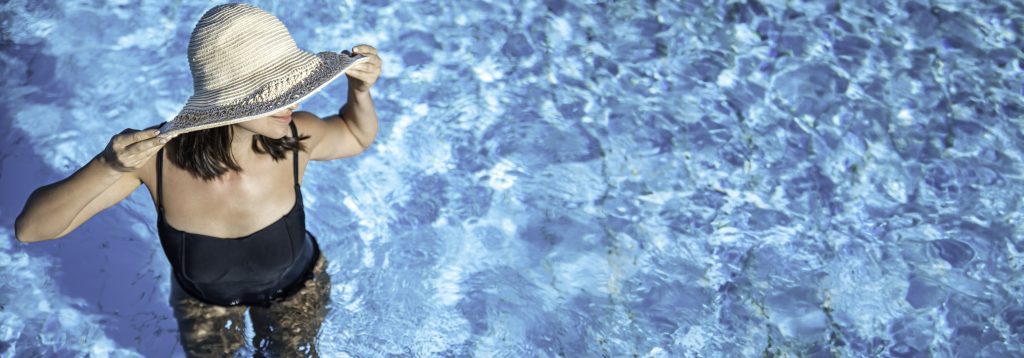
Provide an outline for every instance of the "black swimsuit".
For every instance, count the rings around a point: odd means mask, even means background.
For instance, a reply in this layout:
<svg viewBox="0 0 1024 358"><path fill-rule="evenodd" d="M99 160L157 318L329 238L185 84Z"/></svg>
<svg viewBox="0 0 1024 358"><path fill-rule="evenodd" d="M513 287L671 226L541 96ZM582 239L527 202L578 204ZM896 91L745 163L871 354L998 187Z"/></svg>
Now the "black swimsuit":
<svg viewBox="0 0 1024 358"><path fill-rule="evenodd" d="M298 148L293 151L293 166L295 202L291 210L277 221L247 236L231 239L226 239L184 232L174 228L167 223L164 216L162 189L162 173L163 149L157 154L158 230L164 252L172 266L175 279L181 288L191 296L203 302L221 306L254 305L266 307L272 303L287 298L302 287L305 280L313 277L313 269L320 255L320 250L315 238L306 231L300 186L298 182ZM292 135L297 137L296 126L291 122Z"/></svg>

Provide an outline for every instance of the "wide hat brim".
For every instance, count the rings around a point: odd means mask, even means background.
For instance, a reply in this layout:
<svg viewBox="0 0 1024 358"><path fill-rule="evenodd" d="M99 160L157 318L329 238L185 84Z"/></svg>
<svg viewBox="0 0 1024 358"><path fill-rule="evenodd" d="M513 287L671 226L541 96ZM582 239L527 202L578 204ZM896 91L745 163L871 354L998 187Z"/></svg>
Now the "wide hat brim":
<svg viewBox="0 0 1024 358"><path fill-rule="evenodd" d="M322 52L315 55L319 60L314 69L303 78L285 83L286 89L269 98L261 94L262 88L246 97L231 103L211 108L197 108L190 99L178 114L159 128L160 134L164 136L178 135L195 131L239 123L268 116L295 103L303 100L314 94L339 77L355 64L368 60L367 56L359 55L349 56L348 54L331 52Z"/></svg>

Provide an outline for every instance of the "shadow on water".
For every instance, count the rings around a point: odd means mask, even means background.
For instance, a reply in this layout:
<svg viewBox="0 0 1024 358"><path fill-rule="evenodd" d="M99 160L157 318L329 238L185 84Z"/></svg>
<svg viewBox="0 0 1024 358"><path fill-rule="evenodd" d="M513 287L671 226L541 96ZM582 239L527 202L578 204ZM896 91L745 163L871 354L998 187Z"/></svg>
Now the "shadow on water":
<svg viewBox="0 0 1024 358"><path fill-rule="evenodd" d="M95 323L102 327L104 332L95 334L108 336L117 347L136 351L143 356L163 356L177 349L177 328L165 293L160 289L169 274L169 265L153 261L166 261L161 251L155 231L155 214L139 215L152 205L147 192L141 187L125 201L98 214L62 239L30 244L12 243L11 252L26 252L29 256L29 267L40 267L30 261L51 258L54 265L34 277L48 282L30 285L22 283L21 287L50 286L75 309L84 316L97 318ZM37 87L37 91L22 95L5 93L5 101L0 104L0 131L4 144L0 149L0 211L0 225L13 234L15 221L30 193L40 186L60 180L74 172L78 167L64 168L66 173L59 173L48 166L46 158L33 150L30 135L13 124L16 114L13 103L52 104L61 108L59 94L69 92L53 79L54 59L40 52L40 47L7 44L0 44L3 53L22 58L29 64L22 84ZM26 323L22 334L53 332L50 328L58 328L64 342L77 342L88 345L94 342L80 342L79 337L92 337L76 325L54 327L48 317L56 312L19 317ZM39 337L19 337L16 344L17 355L48 355L67 351L38 347ZM67 306L50 302L54 308ZM40 122L59 119L39 118ZM87 149L98 153L102 148ZM9 85L20 81L8 79Z"/></svg>

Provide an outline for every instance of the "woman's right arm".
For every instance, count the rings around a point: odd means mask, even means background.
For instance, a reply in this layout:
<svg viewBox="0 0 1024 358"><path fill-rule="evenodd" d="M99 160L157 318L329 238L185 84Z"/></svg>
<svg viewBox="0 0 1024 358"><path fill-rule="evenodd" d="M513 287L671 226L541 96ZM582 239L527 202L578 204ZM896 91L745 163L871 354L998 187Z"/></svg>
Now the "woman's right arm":
<svg viewBox="0 0 1024 358"><path fill-rule="evenodd" d="M19 241L28 243L55 239L63 236L72 231L97 213L116 204L132 193L142 183L135 171L144 165L166 142L167 138L157 137L155 130L136 131L126 130L111 139L104 151L69 177L57 182L39 188L31 194L16 222L15 227L16 236Z"/></svg>

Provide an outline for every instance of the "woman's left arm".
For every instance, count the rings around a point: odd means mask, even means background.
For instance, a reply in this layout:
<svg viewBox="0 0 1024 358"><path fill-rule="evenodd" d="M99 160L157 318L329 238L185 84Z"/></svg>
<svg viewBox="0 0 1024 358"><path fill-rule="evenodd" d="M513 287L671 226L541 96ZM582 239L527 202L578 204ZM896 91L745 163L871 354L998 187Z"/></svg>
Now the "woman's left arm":
<svg viewBox="0 0 1024 358"><path fill-rule="evenodd" d="M330 160L354 156L367 149L376 137L378 130L378 119L370 93L370 89L381 72L381 60L375 48L367 45L360 45L353 48L353 52L367 56L369 60L352 66L346 72L349 82L347 94L347 103L339 110L338 114L328 116L321 119L313 113L300 111L293 117L301 132L310 136L310 160Z"/></svg>
<svg viewBox="0 0 1024 358"><path fill-rule="evenodd" d="M347 93L347 102L339 112L341 119L350 129L362 148L368 148L377 134L378 128L378 119L370 93L370 89L377 79L381 70L381 60L374 47L367 45L360 45L353 48L352 52L366 56L370 59L353 66L346 72L349 82L349 87Z"/></svg>

